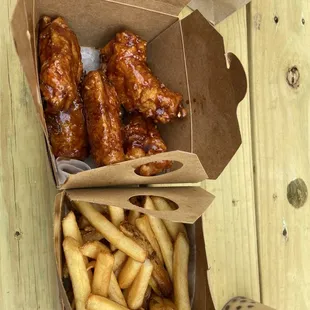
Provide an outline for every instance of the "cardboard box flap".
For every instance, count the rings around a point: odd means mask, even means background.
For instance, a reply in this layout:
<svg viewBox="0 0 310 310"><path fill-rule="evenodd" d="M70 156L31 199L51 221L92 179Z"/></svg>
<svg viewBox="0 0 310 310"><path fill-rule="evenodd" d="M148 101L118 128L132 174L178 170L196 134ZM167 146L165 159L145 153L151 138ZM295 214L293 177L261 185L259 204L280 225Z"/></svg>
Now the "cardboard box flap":
<svg viewBox="0 0 310 310"><path fill-rule="evenodd" d="M26 5L25 0L19 0L16 5L11 21L11 27L14 41L16 49L18 55L26 77L36 108L36 110L46 136L47 138L47 131L45 125L44 113L42 108L40 96L40 92L38 87L36 69L35 62L30 60L34 60L33 52L34 42L33 21L31 17L32 15L30 12L33 8L29 0Z"/></svg>
<svg viewBox="0 0 310 310"><path fill-rule="evenodd" d="M131 5L156 11L162 12L173 15L177 16L181 11L190 1L191 0L118 0L117 2Z"/></svg>
<svg viewBox="0 0 310 310"><path fill-rule="evenodd" d="M163 153L120 163L95 169L85 171L77 174L69 175L67 180L59 189L85 188L126 185L145 184L183 183L194 183L199 182L208 178L196 154L178 151L171 151L173 152ZM138 175L135 170L142 165L152 162L160 161L163 160L172 160L176 166L175 170L164 174L150 177Z"/></svg>
<svg viewBox="0 0 310 310"><path fill-rule="evenodd" d="M66 193L70 200L82 201L119 207L130 210L135 210L143 213L177 222L180 222L192 224L201 216L214 199L214 196L199 187L174 187L164 188L154 187L152 188L116 188L94 189L80 189L68 190ZM179 209L167 212L163 211L153 211L138 207L130 202L130 198L143 195L150 196L159 196L170 200L176 203Z"/></svg>
<svg viewBox="0 0 310 310"><path fill-rule="evenodd" d="M213 179L217 178L229 162L241 144L241 137L236 112L239 102L244 98L247 88L247 82L245 73L241 63L236 56L230 53L225 56L224 43L221 36L209 23L202 15L199 11L196 11L181 21L183 31L185 54L187 67L188 81L190 89L190 97L192 108L192 152L197 154L209 178Z"/></svg>
<svg viewBox="0 0 310 310"><path fill-rule="evenodd" d="M199 10L212 24L216 24L222 21L231 14L237 10L251 1L252 0L192 0L188 6L194 10Z"/></svg>

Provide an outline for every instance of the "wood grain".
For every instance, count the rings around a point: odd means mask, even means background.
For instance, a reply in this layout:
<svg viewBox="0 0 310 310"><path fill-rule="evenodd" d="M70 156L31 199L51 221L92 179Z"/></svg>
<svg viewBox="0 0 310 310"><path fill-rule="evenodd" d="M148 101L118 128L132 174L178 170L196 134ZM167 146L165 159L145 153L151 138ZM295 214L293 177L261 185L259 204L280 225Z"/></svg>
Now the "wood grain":
<svg viewBox="0 0 310 310"><path fill-rule="evenodd" d="M53 202L56 191L46 154L44 141L42 133L21 67L14 48L9 27L9 17L11 16L15 1L1 1L0 24L0 119L0 141L1 145L0 160L1 165L0 180L0 234L1 238L0 257L0 299L1 309L44 309L49 310L60 309L56 281L56 274L53 250L52 233L52 224Z"/></svg>
<svg viewBox="0 0 310 310"><path fill-rule="evenodd" d="M241 147L221 176L215 181L205 181L202 186L216 196L215 202L206 212L204 216L204 229L208 261L210 268L208 275L216 309L221 309L228 300L234 296L243 295L258 301L260 300L257 245L255 211L253 177L251 133L250 106L249 94L239 105L238 113L243 143ZM223 35L227 51L234 52L241 60L247 71L248 63L246 9L243 8L220 24L216 28Z"/></svg>
<svg viewBox="0 0 310 310"><path fill-rule="evenodd" d="M302 207L296 208L290 204L287 198L287 186L296 179L301 178L309 189L310 183L309 156L310 152L309 127L310 106L309 101L310 38L309 33L310 20L309 1L279 0L268 1L262 0L253 0L249 10L251 96L253 109L252 122L254 129L254 142L255 182L257 207L260 268L262 295L263 303L282 310L296 309L301 310L310 308L310 274L309 270L310 252L309 248L310 240L310 205L309 198ZM296 182L297 186L290 196L295 202L302 201L305 191L300 182Z"/></svg>

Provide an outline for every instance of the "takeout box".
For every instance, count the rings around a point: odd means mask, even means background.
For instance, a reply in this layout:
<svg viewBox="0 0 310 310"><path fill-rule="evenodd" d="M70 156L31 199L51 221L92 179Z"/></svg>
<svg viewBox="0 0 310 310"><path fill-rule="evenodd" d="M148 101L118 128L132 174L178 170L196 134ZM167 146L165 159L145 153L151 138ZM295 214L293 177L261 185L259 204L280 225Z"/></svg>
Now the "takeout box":
<svg viewBox="0 0 310 310"><path fill-rule="evenodd" d="M241 139L236 112L239 102L244 98L247 87L245 72L238 58L232 53L225 54L223 38L199 12L195 11L183 20L179 20L177 16L189 0L115 0L62 0L58 1L46 0L19 0L12 18L12 30L17 52L26 75L38 116L45 134L50 159L58 188L63 189L141 184L177 183L195 183L208 178L216 179L227 165L241 144ZM156 76L171 89L182 94L188 114L186 118L160 127L161 134L168 147L169 152L85 171L79 165L62 169L58 167L49 145L38 80L37 25L41 15L63 16L77 35L81 46L102 47L119 31L127 29L132 31L148 41L148 64ZM134 170L143 164L160 160L170 160L176 163L170 173L149 177L138 176Z"/></svg>
<svg viewBox="0 0 310 310"><path fill-rule="evenodd" d="M84 189L74 189L63 191L56 196L55 203L54 232L54 245L58 275L60 293L60 297L66 310L72 310L68 300L62 280L62 266L64 258L62 248L63 235L61 222L64 217L75 206L70 202L75 201L83 201L105 205L110 205L130 210L136 210L142 213L177 222L188 223L187 228L190 246L189 275L189 289L193 310L214 310L214 307L208 283L207 274L208 266L206 256L202 225L201 215L213 201L214 197L203 189L196 187L158 188L126 188ZM130 198L138 196L159 196L173 201L179 208L172 211L157 211L147 210L134 205L130 202Z"/></svg>

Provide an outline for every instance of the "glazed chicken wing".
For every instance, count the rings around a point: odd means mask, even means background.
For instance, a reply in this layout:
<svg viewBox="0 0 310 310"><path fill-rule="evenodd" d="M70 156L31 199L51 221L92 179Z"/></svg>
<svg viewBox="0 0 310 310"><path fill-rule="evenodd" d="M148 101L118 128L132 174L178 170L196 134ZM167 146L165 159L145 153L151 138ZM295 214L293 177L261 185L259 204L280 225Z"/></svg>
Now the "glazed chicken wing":
<svg viewBox="0 0 310 310"><path fill-rule="evenodd" d="M186 116L186 112L181 103L183 99L181 95L170 90L153 75L146 62L146 42L137 36L127 31L116 34L116 38L112 41L100 51L103 61L107 63L106 69L109 80L113 83L118 94L120 101L128 112L138 111L148 118L152 118L156 122L167 123L177 117L181 118Z"/></svg>
<svg viewBox="0 0 310 310"><path fill-rule="evenodd" d="M50 17L45 16L40 21L39 47L40 69L40 87L43 98L47 105L46 112L55 113L62 111L67 111L78 96L78 87L81 79L82 71L82 66L80 48L76 35L68 26L63 18L59 17L52 21Z"/></svg>
<svg viewBox="0 0 310 310"><path fill-rule="evenodd" d="M129 115L128 124L124 128L124 149L126 156L126 160L134 159L146 156L154 155L160 153L165 152L167 148L164 142L161 137L159 132L156 126L151 119L145 119L142 114L136 112ZM152 176L160 173L170 168L171 166L171 161L160 161L142 165L139 169L138 174L145 176Z"/></svg>
<svg viewBox="0 0 310 310"><path fill-rule="evenodd" d="M83 85L82 91L85 109L88 134L91 148L91 153L97 165L102 166L120 162L124 160L125 158L122 145L122 138L120 114L120 106L115 89L107 80L102 71L91 71L86 76Z"/></svg>
<svg viewBox="0 0 310 310"><path fill-rule="evenodd" d="M83 106L80 97L71 104L71 105L68 111L61 111L57 113L45 113L45 117L50 141L52 147L52 151L56 158L59 157L72 158L82 160L88 156L88 147L86 126L83 111Z"/></svg>

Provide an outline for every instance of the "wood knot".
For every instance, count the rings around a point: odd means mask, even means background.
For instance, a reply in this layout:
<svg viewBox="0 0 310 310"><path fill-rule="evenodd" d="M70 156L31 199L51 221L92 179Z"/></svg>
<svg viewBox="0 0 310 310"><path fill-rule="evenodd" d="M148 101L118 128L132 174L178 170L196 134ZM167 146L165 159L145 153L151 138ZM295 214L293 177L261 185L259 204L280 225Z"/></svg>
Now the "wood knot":
<svg viewBox="0 0 310 310"><path fill-rule="evenodd" d="M306 183L300 178L299 178L295 180L291 181L287 187L287 198L290 204L296 208L300 208L301 207L306 203L308 194L307 187Z"/></svg>
<svg viewBox="0 0 310 310"><path fill-rule="evenodd" d="M22 233L19 231L15 231L14 236L14 237L16 240L20 240L22 237Z"/></svg>
<svg viewBox="0 0 310 310"><path fill-rule="evenodd" d="M295 88L295 89L299 87L300 74L298 68L295 66L294 66L290 68L289 69L287 73L287 82L290 87Z"/></svg>

